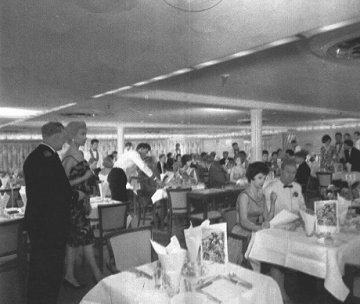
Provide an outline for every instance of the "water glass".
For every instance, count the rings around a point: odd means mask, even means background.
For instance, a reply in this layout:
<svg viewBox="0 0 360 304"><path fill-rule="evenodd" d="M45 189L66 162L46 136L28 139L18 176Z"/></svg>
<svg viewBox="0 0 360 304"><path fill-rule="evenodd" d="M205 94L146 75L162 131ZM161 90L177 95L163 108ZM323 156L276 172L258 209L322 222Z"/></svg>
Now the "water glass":
<svg viewBox="0 0 360 304"><path fill-rule="evenodd" d="M163 277L163 282L166 290L169 297L173 297L175 295L179 293L180 289L180 282L181 274L180 272L172 271L165 271Z"/></svg>

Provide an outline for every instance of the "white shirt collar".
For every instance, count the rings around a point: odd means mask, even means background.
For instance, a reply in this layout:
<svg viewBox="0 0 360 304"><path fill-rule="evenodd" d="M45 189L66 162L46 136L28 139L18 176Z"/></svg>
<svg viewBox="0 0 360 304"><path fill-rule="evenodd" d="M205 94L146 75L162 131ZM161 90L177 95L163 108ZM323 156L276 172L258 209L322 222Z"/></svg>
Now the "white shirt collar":
<svg viewBox="0 0 360 304"><path fill-rule="evenodd" d="M49 145L43 142L41 144L46 146L50 148L54 153L56 153L55 149Z"/></svg>

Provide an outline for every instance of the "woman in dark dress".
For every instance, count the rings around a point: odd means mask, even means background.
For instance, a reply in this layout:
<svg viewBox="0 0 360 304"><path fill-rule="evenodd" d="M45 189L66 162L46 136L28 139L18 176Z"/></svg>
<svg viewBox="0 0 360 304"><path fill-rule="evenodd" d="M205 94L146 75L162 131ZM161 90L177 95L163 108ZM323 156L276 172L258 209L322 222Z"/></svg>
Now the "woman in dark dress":
<svg viewBox="0 0 360 304"><path fill-rule="evenodd" d="M85 122L70 122L66 128L70 146L64 155L62 162L66 173L69 178L70 184L73 189L80 190L86 194L85 199L71 202L71 214L69 234L67 245L65 281L76 288L81 286L74 276L74 268L76 257L80 250L83 250L83 254L90 266L95 279L98 281L103 277L96 263L93 246L94 242L94 235L90 224L90 220L87 217L91 210L90 201L90 196L92 189L92 184L95 178L88 164L79 148L85 144L87 131Z"/></svg>

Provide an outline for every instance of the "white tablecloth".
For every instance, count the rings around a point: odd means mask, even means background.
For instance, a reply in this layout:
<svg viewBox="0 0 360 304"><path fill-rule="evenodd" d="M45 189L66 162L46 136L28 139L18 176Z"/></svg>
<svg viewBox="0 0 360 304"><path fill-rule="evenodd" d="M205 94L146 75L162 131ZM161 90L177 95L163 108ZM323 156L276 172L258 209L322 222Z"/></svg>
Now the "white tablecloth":
<svg viewBox="0 0 360 304"><path fill-rule="evenodd" d="M157 201L159 201L163 199L167 199L168 197L166 189L168 188L160 188L162 189L157 189L151 198L151 199L154 205ZM205 189L205 184L199 183L200 184L191 186L192 190L201 190Z"/></svg>
<svg viewBox="0 0 360 304"><path fill-rule="evenodd" d="M347 296L349 291L342 279L345 263L360 264L360 237L358 233L341 233L334 235L335 245L330 247L319 243L316 237L307 237L301 227L296 231L289 231L277 229L271 229L263 230L253 234L253 235L246 254L251 260L260 261L279 265L290 268L321 278L325 279L324 287L338 299L343 302Z"/></svg>
<svg viewBox="0 0 360 304"><path fill-rule="evenodd" d="M119 201L111 200L110 198L106 198L102 199L101 197L93 197L91 198L90 199L91 208L91 212L88 216L91 220L95 220L99 218L98 209L98 205L103 204L107 204L120 203Z"/></svg>
<svg viewBox="0 0 360 304"><path fill-rule="evenodd" d="M99 282L82 300L79 304L115 304L119 303L124 304L147 304L151 302L151 296L155 297L156 294L161 293L165 297L165 291L158 291L154 288L155 282L146 278L138 277L133 273L123 272L118 274L108 277ZM221 264L215 264L207 265L208 272L206 276L211 276L219 274L225 274L234 272L239 277L253 284L253 288L242 295L239 304L279 304L283 303L279 288L275 281L270 277L246 269L234 264L228 263L227 265ZM148 273L153 273L154 264L148 264L138 267ZM180 291L184 291L183 279L180 286ZM209 300L208 303L214 303Z"/></svg>
<svg viewBox="0 0 360 304"><path fill-rule="evenodd" d="M352 184L353 183L360 181L360 172L355 172L351 172L350 173L346 172L337 172L333 173L332 179L335 180L339 180L346 181L350 180Z"/></svg>

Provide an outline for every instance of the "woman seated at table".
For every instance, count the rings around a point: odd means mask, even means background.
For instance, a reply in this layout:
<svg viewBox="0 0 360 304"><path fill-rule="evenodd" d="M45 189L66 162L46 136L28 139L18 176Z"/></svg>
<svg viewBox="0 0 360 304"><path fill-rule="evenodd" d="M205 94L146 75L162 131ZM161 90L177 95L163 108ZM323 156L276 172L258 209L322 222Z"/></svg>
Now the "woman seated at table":
<svg viewBox="0 0 360 304"><path fill-rule="evenodd" d="M275 197L271 198L270 212L267 207L266 204L265 196L263 192L263 187L266 177L269 172L268 166L262 162L254 162L249 165L246 174L249 184L245 190L239 194L236 204L237 208L237 224L233 227L231 232L237 235L242 236L248 239L248 241L244 243L238 240L231 238L229 241L229 261L240 264L243 259L242 254L245 252L252 233L253 232L270 227L269 221L274 216L275 204ZM244 263L245 266L250 266ZM241 246L243 250L241 251Z"/></svg>
<svg viewBox="0 0 360 304"><path fill-rule="evenodd" d="M67 285L76 288L82 287L75 277L74 272L76 256L82 250L85 258L91 267L92 273L96 281L100 281L103 277L96 263L93 245L94 245L94 235L87 215L91 209L89 200L91 191L90 181L94 180L94 176L88 164L79 148L85 144L87 131L85 122L74 122L67 124L66 130L69 140L70 145L62 160L63 166L73 189L79 190L85 193L86 197L81 200L70 202L70 224L69 235L67 244L66 259L66 269L64 281Z"/></svg>
<svg viewBox="0 0 360 304"><path fill-rule="evenodd" d="M232 167L230 173L230 183L236 184L238 180L245 177L246 170L243 166L241 162L241 158L239 154L236 154L234 158L235 166Z"/></svg>
<svg viewBox="0 0 360 304"><path fill-rule="evenodd" d="M192 162L192 158L190 155L186 154L182 156L182 166L179 170L179 174L184 182L190 184L188 185L196 184L198 183L198 179L196 171L196 169L191 167Z"/></svg>

